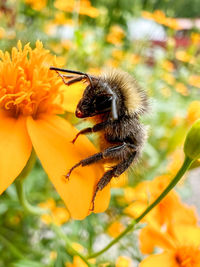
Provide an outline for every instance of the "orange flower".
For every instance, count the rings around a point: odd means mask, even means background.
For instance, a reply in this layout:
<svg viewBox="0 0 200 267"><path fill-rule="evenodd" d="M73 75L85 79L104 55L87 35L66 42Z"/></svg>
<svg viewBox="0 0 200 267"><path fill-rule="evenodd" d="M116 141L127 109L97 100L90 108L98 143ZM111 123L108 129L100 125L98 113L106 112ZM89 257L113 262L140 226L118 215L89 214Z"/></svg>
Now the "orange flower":
<svg viewBox="0 0 200 267"><path fill-rule="evenodd" d="M189 208L185 205L183 205L178 195L175 191L171 191L151 212L147 214L143 220L144 221L149 223L160 229L164 224L169 225L169 224L182 221L193 224L196 224L197 219L193 208ZM129 215L134 218L140 215L147 207L151 203L155 200L166 187L170 180L170 175L164 175L154 179L153 181L147 181L140 183L137 187L125 189L125 199L129 202L133 202L125 209L125 213ZM176 211L176 213L173 212Z"/></svg>
<svg viewBox="0 0 200 267"><path fill-rule="evenodd" d="M179 25L177 20L173 18L167 17L166 17L164 12L160 10L155 10L154 13L152 13L145 11L142 12L142 16L147 19L151 19L157 22L158 23L173 29L176 30L177 30L181 29L180 25Z"/></svg>
<svg viewBox="0 0 200 267"><path fill-rule="evenodd" d="M95 7L91 6L91 4L89 0L80 0L80 2L78 2L74 0L67 0L69 1L61 0L56 0L54 4L57 9L67 12L74 12L75 10L81 15L86 15L90 17L95 18L98 16L99 16L99 11Z"/></svg>
<svg viewBox="0 0 200 267"><path fill-rule="evenodd" d="M0 39L1 39L5 38L6 34L6 32L4 28L0 27Z"/></svg>
<svg viewBox="0 0 200 267"><path fill-rule="evenodd" d="M200 88L200 75L192 75L189 77L189 81L188 81L190 85L194 86L195 87Z"/></svg>
<svg viewBox="0 0 200 267"><path fill-rule="evenodd" d="M189 95L188 88L182 83L179 82L175 84L175 89L176 91L184 96L188 96Z"/></svg>
<svg viewBox="0 0 200 267"><path fill-rule="evenodd" d="M113 222L109 227L108 230L108 234L112 237L114 238L118 236L124 229L124 225L122 223L115 221L117 222Z"/></svg>
<svg viewBox="0 0 200 267"><path fill-rule="evenodd" d="M38 1L32 0L26 0L24 1L28 4L34 9L38 11L42 10L46 5L47 0L38 0L40 1L36 0Z"/></svg>
<svg viewBox="0 0 200 267"><path fill-rule="evenodd" d="M123 39L125 35L123 29L118 25L114 25L110 28L109 35L108 33L106 40L107 38L107 42L108 42L115 45L121 45Z"/></svg>
<svg viewBox="0 0 200 267"><path fill-rule="evenodd" d="M189 105L187 113L187 117L186 118L189 123L192 124L198 119L200 118L200 101L199 101L195 100L197 101L192 101Z"/></svg>
<svg viewBox="0 0 200 267"><path fill-rule="evenodd" d="M41 218L42 221L47 224L52 223L53 223L59 226L60 225L61 225L68 221L70 216L69 213L66 208L57 206L56 205L55 201L52 199L48 199L47 201L39 204L40 207L45 209L49 209L50 215L49 213L45 214L42 215Z"/></svg>
<svg viewBox="0 0 200 267"><path fill-rule="evenodd" d="M179 50L175 53L175 57L179 60L185 62L189 62L190 64L193 60L193 57L187 52L183 50Z"/></svg>
<svg viewBox="0 0 200 267"><path fill-rule="evenodd" d="M191 33L191 40L192 44L197 45L199 45L200 43L200 34L198 33L193 33L195 32Z"/></svg>
<svg viewBox="0 0 200 267"><path fill-rule="evenodd" d="M125 256L119 256L117 259L115 266L116 267L129 267L133 266L132 263L131 259L129 257Z"/></svg>
<svg viewBox="0 0 200 267"><path fill-rule="evenodd" d="M41 42L37 41L36 48L32 50L28 44L22 49L21 42L18 42L18 49L14 47L12 50L11 55L7 52L0 52L0 136L1 147L0 158L0 194L16 179L26 165L33 147L35 151L48 175L67 207L72 217L78 219L84 219L88 214L96 184L103 174L103 168L97 164L92 167L78 168L73 174L68 181L64 181L63 176L72 166L80 160L96 152L95 148L86 137L82 136L74 146L71 141L77 133L77 130L65 120L57 115L63 112L63 107L62 103L63 93L60 86L62 82L57 76L55 72L49 70L49 65L56 65L54 58L43 47ZM95 203L95 212L102 212L107 208L109 201L109 188L108 186L98 194Z"/></svg>
<svg viewBox="0 0 200 267"><path fill-rule="evenodd" d="M156 243L158 247L160 247L164 249L163 253L149 256L140 263L139 267L153 267L157 266L168 267L200 267L200 227L195 226L178 224L179 225L174 225L170 234L163 233L155 229L151 229L151 238L152 242Z"/></svg>

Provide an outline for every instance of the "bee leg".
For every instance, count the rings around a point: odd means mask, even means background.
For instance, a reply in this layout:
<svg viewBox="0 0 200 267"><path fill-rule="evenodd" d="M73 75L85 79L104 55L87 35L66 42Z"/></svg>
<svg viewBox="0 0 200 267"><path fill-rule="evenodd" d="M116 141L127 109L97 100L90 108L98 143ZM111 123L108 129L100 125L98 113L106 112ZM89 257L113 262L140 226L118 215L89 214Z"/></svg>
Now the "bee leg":
<svg viewBox="0 0 200 267"><path fill-rule="evenodd" d="M136 150L132 155L126 158L127 159L121 162L115 166L110 170L106 172L105 173L102 178L101 178L97 184L92 200L92 206L91 211L95 210L94 209L94 204L97 193L99 191L103 190L104 187L110 182L113 177L117 177L119 176L126 171L133 161L136 155Z"/></svg>
<svg viewBox="0 0 200 267"><path fill-rule="evenodd" d="M60 76L63 81L63 83L69 86L70 85L77 82L82 80L83 79L87 79L87 76L83 75L77 77L70 75L66 75L59 73L61 72L56 71L59 76ZM67 81L63 78L73 78Z"/></svg>
<svg viewBox="0 0 200 267"><path fill-rule="evenodd" d="M98 153L97 153L93 155L92 156L87 158L83 160L82 160L73 166L65 176L66 179L69 179L69 175L70 176L72 171L76 168L81 165L84 166L86 166L96 162L102 159L103 159L103 157L102 152Z"/></svg>
<svg viewBox="0 0 200 267"><path fill-rule="evenodd" d="M69 80L64 83L69 86L70 85L74 83L78 82L84 79L88 79L87 78L86 76L80 76Z"/></svg>
<svg viewBox="0 0 200 267"><path fill-rule="evenodd" d="M73 145L74 144L79 135L84 134L90 133L97 132L104 129L107 125L109 123L108 121L104 121L106 122L99 123L93 126L94 127L89 127L81 130L81 132L80 130L72 141Z"/></svg>
<svg viewBox="0 0 200 267"><path fill-rule="evenodd" d="M69 179L69 177L72 171L80 165L85 166L92 164L103 159L111 158L112 155L116 152L118 152L123 149L127 144L125 143L120 144L122 145L118 145L116 146L110 147L106 149L102 152L97 153L87 158L82 160L73 166L65 176L66 179Z"/></svg>

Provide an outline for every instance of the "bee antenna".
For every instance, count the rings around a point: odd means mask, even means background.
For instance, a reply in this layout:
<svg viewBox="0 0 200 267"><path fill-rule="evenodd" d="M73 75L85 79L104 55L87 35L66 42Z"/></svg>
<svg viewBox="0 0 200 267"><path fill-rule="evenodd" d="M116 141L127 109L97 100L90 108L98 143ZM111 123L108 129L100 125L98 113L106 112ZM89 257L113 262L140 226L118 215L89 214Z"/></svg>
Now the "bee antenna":
<svg viewBox="0 0 200 267"><path fill-rule="evenodd" d="M54 67L50 67L50 70L65 72L74 74L83 75L87 77L90 83L91 87L93 87L93 85L91 77L89 74L83 72L77 71L66 69Z"/></svg>

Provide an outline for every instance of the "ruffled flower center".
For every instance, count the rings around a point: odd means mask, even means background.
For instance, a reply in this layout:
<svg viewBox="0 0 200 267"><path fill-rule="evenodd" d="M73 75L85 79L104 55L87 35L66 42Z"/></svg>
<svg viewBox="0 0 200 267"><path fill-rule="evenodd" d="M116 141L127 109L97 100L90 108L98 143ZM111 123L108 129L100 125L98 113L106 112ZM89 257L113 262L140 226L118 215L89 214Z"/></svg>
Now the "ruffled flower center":
<svg viewBox="0 0 200 267"><path fill-rule="evenodd" d="M175 256L176 263L181 267L192 267L199 266L200 260L200 250L198 248L192 247L188 247L182 247L178 249L177 250Z"/></svg>
<svg viewBox="0 0 200 267"><path fill-rule="evenodd" d="M44 49L41 42L37 41L36 43L36 47L33 51L28 44L22 49L21 42L18 42L17 48L12 49L11 55L7 52L3 53L1 50L0 53L0 108L16 117L20 115L37 117L41 113L62 113L61 103L62 105L62 93L60 89L61 82L55 73L49 70L49 65L56 65L55 60L49 53L49 51Z"/></svg>

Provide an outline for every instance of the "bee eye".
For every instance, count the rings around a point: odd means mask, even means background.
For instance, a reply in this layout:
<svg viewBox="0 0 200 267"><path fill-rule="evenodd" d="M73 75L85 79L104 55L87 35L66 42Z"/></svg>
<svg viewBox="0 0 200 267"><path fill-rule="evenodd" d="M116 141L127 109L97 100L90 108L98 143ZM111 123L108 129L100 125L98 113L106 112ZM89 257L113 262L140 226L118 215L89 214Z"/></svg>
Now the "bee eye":
<svg viewBox="0 0 200 267"><path fill-rule="evenodd" d="M94 100L93 105L94 103L94 107L96 111L103 111L108 109L111 108L112 96L108 94L104 94L97 96Z"/></svg>

